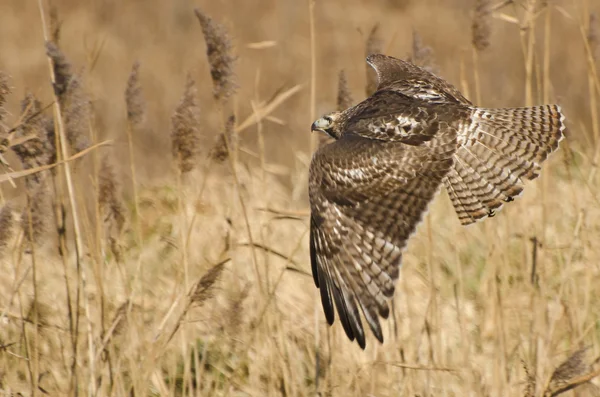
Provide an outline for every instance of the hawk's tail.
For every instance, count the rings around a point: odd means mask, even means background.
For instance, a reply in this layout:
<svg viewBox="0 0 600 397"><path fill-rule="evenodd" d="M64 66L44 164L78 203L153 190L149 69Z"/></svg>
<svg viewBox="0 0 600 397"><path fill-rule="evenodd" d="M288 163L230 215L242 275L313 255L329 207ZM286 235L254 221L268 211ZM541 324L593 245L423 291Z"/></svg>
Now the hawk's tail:
<svg viewBox="0 0 600 397"><path fill-rule="evenodd" d="M545 105L536 107L500 109L473 108L469 124L464 125L458 136L459 147L454 156L454 165L444 180L447 189L452 202L462 224L469 224L488 216L493 216L495 211L521 193L522 189L522 179L534 179L539 175L541 163L557 148L565 130L564 117L558 105Z"/></svg>

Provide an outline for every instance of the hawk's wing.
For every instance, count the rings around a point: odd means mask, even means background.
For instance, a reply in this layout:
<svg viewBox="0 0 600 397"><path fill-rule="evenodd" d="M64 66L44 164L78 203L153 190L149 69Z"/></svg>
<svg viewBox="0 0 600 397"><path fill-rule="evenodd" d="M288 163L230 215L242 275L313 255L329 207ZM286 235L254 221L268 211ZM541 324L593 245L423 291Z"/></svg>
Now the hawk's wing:
<svg viewBox="0 0 600 397"><path fill-rule="evenodd" d="M324 146L316 152L311 163L309 189L311 208L310 254L315 285L320 288L323 308L329 325L334 322L334 305L346 333L351 340L356 339L361 347L365 348L365 336L359 312L359 306L377 340L384 341L378 316L387 318L389 314L388 299L394 294L394 285L399 273L402 251L420 221L427 206L438 190L442 179L452 165L451 157L456 148L456 133L448 129L423 145L411 146L362 138L353 134L346 134L334 143Z"/></svg>
<svg viewBox="0 0 600 397"><path fill-rule="evenodd" d="M457 120L462 120L468 116L469 109L465 106L453 103L448 103L443 106L411 97L397 90L383 88L353 108L345 125L345 132L356 134L366 138L388 141L399 142L411 145L418 145L430 140L441 130L445 130L456 124Z"/></svg>
<svg viewBox="0 0 600 397"><path fill-rule="evenodd" d="M387 89L401 92L406 95L413 98L434 103L449 103L460 104L470 106L471 102L467 99L451 84L432 73L407 61L380 54L372 54L367 57L367 62L376 72L378 77L379 83L377 90Z"/></svg>

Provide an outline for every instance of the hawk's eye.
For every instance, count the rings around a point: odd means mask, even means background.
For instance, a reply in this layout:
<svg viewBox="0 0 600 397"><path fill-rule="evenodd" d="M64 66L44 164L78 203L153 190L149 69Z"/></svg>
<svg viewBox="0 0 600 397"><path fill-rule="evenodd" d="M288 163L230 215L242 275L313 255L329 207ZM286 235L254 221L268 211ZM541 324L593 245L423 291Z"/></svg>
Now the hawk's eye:
<svg viewBox="0 0 600 397"><path fill-rule="evenodd" d="M333 119L329 116L325 116L323 117L327 123L327 127L331 126L332 122L333 124Z"/></svg>

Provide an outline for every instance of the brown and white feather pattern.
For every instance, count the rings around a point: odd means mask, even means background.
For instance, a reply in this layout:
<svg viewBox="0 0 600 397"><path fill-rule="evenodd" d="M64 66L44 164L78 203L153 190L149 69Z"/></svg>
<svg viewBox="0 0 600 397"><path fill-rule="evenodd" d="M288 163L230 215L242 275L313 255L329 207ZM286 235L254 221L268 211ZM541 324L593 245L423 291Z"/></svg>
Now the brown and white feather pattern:
<svg viewBox="0 0 600 397"><path fill-rule="evenodd" d="M532 179L539 175L541 163L557 148L565 130L564 117L557 105L548 105L528 108L488 109L475 107L448 82L410 63L381 55L372 55L366 59L379 75L378 91L359 104L336 114L335 122L327 132L338 140L317 150L310 165L309 192L311 208L310 231L310 253L314 282L320 290L322 303L328 324L333 324L336 312L348 337L365 348L364 319L378 340L384 341L379 317L387 318L389 314L388 300L393 296L403 251L441 185L445 185L461 222L467 224L494 214L505 202L511 201L523 191L523 179Z"/></svg>
<svg viewBox="0 0 600 397"><path fill-rule="evenodd" d="M523 191L523 179L533 180L539 175L542 162L557 148L565 130L564 117L558 105L545 105L537 107L498 109L472 108L470 116L460 128L458 139L459 148L454 156L455 166L444 181L461 223L469 224L488 216L492 216L506 202L511 201Z"/></svg>

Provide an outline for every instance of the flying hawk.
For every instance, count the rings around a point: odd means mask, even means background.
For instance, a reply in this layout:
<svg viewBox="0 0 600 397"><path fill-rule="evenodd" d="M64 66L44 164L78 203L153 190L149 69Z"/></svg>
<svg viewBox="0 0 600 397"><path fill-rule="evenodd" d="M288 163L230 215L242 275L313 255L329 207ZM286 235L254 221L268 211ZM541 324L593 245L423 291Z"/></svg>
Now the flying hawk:
<svg viewBox="0 0 600 397"><path fill-rule="evenodd" d="M534 179L539 175L541 163L557 148L565 130L564 117L558 105L548 105L525 108L488 109L476 107L448 82L411 63L376 53L366 59L378 74L379 84L376 92L364 101L343 111L326 115L313 123L311 129L327 134L336 140L318 149L310 164L309 191L311 211L310 228L310 257L315 284L319 288L325 316L330 326L334 321L336 308L346 335L365 349L365 336L359 308L377 340L384 342L379 317L388 318L389 312L388 301L393 295L404 248L441 185L445 186L462 224L466 225L494 214L505 203L522 193L524 179Z"/></svg>

